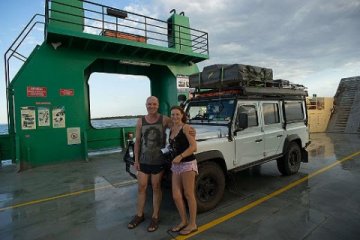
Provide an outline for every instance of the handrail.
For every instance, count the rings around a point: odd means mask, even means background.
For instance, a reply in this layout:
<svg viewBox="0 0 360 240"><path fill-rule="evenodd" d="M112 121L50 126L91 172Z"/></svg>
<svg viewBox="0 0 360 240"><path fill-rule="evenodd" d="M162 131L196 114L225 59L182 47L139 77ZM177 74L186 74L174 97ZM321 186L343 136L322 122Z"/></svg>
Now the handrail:
<svg viewBox="0 0 360 240"><path fill-rule="evenodd" d="M125 33L138 35L147 40L146 43L150 44L163 46L168 43L168 47L171 47L171 39L169 39L170 30L167 21L162 20L131 12L100 4L85 0L81 1L83 4L83 8L55 0L46 0L46 26L51 22L56 22L81 26L85 29L83 32L90 33L85 31L92 29L92 32L96 32L97 35L103 35L105 30L110 30ZM190 49L195 53L208 54L208 35L206 32L176 24L171 25L173 31L177 33L173 40L181 48ZM62 10L52 9L49 5L50 2L70 8L83 10L83 14L70 13ZM83 18L85 20L82 24L54 17L51 13L56 13L73 17ZM108 14L107 9L124 13L120 15L112 14Z"/></svg>
<svg viewBox="0 0 360 240"><path fill-rule="evenodd" d="M20 55L26 59L27 58L17 52L18 49L25 39L35 26L37 24L44 24L44 21L40 22L41 21L35 21L34 23L35 18L39 16L44 18L45 16L41 14L35 14L24 28L5 53L4 55L5 71L5 76L6 86L7 88L10 82L9 69L9 61L10 59L14 54L15 53ZM11 52L10 56L7 55ZM32 24L30 28L29 29L30 24ZM16 45L15 49L13 47Z"/></svg>
<svg viewBox="0 0 360 240"><path fill-rule="evenodd" d="M12 57L14 57L24 62L26 61L27 57L23 55L18 52L17 51L23 42L29 34L34 28L37 24L45 24L44 20L42 21L34 20L38 17L42 17L44 19L45 16L41 14L35 14L24 28L5 53L4 55L5 81L6 93L7 105L7 109L8 125L10 124L9 103L8 99L9 97L10 72L10 64L9 62ZM8 126L9 132L10 130L10 126Z"/></svg>

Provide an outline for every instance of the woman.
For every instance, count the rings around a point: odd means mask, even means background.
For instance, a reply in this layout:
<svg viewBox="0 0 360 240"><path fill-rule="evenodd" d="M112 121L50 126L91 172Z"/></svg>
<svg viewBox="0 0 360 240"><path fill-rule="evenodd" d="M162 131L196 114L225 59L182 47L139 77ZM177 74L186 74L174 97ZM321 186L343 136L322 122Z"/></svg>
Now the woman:
<svg viewBox="0 0 360 240"><path fill-rule="evenodd" d="M198 172L197 164L194 153L197 147L195 137L189 134L189 129L191 128L186 122L186 116L182 108L178 106L171 107L171 118L173 125L170 131L169 142L171 147L175 152L176 157L172 160L172 164L171 168L172 172L172 192L174 201L179 213L181 222L170 230L173 232L179 232L180 235L187 235L193 232L197 231L196 216L197 209L195 195L195 177ZM189 210L189 219L188 221L184 200L185 196Z"/></svg>

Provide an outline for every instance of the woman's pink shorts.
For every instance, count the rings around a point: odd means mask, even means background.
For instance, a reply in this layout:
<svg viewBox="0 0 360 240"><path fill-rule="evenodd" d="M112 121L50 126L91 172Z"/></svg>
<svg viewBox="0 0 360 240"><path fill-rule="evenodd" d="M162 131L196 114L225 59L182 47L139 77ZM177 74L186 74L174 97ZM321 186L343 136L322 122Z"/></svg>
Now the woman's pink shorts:
<svg viewBox="0 0 360 240"><path fill-rule="evenodd" d="M173 163L171 167L171 171L176 174L180 174L184 172L191 171L195 171L197 175L198 174L198 170L197 161L195 160L188 162L180 162L179 164L175 164Z"/></svg>

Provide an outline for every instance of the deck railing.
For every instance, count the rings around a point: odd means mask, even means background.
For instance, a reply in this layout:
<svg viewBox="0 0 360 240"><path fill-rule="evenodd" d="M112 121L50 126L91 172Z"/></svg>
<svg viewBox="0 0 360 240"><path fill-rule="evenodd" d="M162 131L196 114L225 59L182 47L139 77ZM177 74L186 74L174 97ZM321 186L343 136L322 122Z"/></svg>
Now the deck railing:
<svg viewBox="0 0 360 240"><path fill-rule="evenodd" d="M60 0L46 0L46 26L50 23L61 23L70 26L75 26L82 27L84 33L100 35L107 37L116 37L164 47L173 47L175 41L180 49L190 49L195 53L204 54L208 54L208 35L206 32L183 26L171 23L151 17L123 10L84 0L82 8L77 6L61 2ZM59 8L52 8L50 4L56 4L72 11L64 11ZM70 21L65 17L78 20L79 21ZM83 14L76 14L77 11L83 11ZM82 26L79 26L79 22L82 22ZM173 32L177 33L174 38ZM65 16L64 18L57 16Z"/></svg>

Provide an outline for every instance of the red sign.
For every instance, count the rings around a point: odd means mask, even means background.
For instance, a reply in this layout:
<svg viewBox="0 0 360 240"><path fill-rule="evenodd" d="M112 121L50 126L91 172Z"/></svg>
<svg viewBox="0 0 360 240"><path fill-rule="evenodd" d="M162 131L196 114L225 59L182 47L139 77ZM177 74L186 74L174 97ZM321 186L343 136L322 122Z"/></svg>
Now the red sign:
<svg viewBox="0 0 360 240"><path fill-rule="evenodd" d="M74 89L60 89L60 96L74 96Z"/></svg>
<svg viewBox="0 0 360 240"><path fill-rule="evenodd" d="M27 97L47 97L47 88L45 87L34 87L28 86L27 89Z"/></svg>

